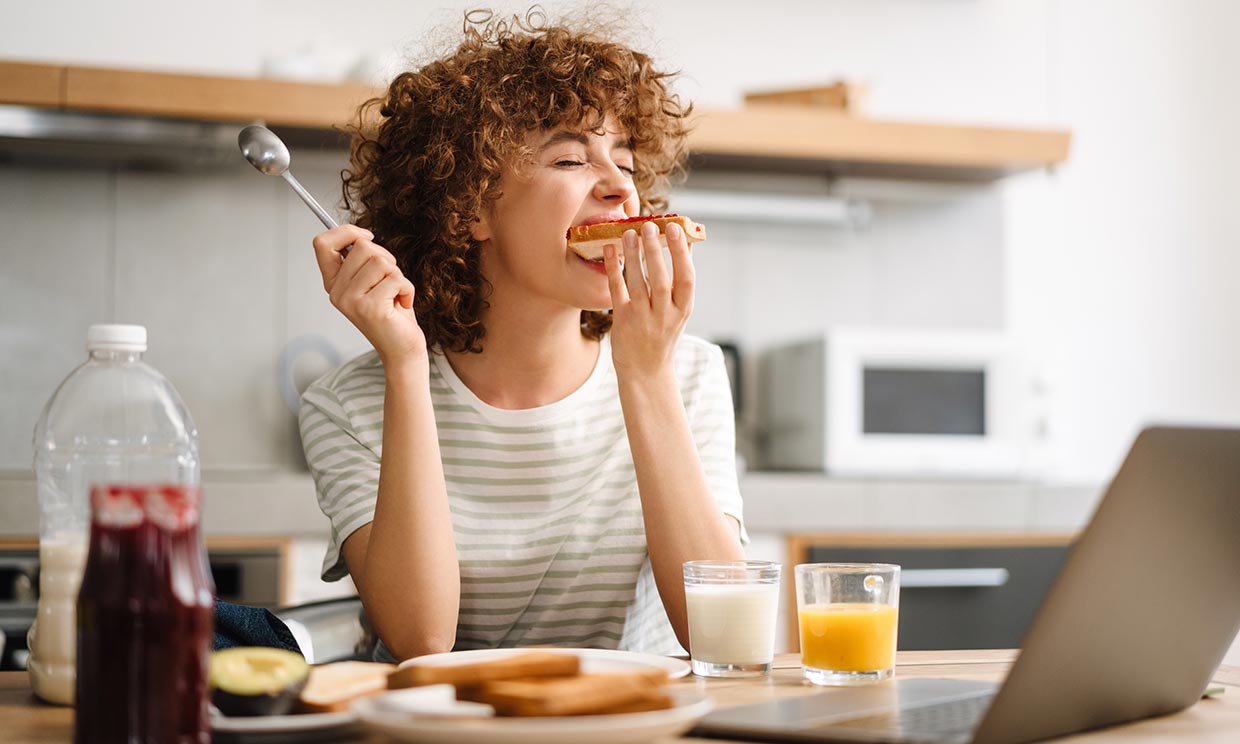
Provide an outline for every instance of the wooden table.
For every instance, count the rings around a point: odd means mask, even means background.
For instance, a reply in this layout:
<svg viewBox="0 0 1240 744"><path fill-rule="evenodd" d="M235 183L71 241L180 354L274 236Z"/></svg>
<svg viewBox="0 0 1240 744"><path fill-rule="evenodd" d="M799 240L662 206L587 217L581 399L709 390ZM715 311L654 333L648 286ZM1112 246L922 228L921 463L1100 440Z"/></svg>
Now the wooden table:
<svg viewBox="0 0 1240 744"><path fill-rule="evenodd" d="M1120 727L1065 738L1058 741L1119 742L1213 742L1233 744L1240 740L1240 668L1224 666L1215 674L1215 683L1226 686L1226 693L1217 698L1204 700L1186 710L1174 715L1140 721ZM72 741L72 709L41 704L32 696L25 672L0 672L0 741L27 744ZM715 699L720 707L813 693L822 690L801 683L798 656L788 654L777 657L775 671L769 678L734 680L703 679L690 676L674 683L683 686L696 686ZM1005 674L1015 656L1015 651L995 650L991 651L916 651L899 653L897 675L904 678L926 676L997 680ZM348 740L366 744L381 744L389 740L381 736L363 734ZM694 738L685 741L704 742L713 740Z"/></svg>

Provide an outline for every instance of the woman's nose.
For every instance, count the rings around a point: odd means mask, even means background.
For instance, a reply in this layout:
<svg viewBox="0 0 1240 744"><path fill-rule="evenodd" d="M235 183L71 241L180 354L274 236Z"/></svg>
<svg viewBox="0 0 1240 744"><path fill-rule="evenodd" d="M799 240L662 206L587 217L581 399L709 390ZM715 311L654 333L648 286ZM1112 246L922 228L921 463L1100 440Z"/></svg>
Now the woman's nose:
<svg viewBox="0 0 1240 744"><path fill-rule="evenodd" d="M600 166L601 170L595 188L595 196L601 200L624 203L636 192L631 176L614 164L605 164Z"/></svg>

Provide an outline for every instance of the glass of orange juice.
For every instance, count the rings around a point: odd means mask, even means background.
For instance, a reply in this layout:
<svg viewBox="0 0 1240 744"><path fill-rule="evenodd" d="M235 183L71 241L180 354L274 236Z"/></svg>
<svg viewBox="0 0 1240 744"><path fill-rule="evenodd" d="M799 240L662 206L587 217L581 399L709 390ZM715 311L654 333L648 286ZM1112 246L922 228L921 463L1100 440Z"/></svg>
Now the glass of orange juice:
<svg viewBox="0 0 1240 744"><path fill-rule="evenodd" d="M797 565L794 570L799 624L803 676L812 683L820 685L857 685L881 681L894 675L898 622L900 566L892 564L868 564L822 563Z"/></svg>

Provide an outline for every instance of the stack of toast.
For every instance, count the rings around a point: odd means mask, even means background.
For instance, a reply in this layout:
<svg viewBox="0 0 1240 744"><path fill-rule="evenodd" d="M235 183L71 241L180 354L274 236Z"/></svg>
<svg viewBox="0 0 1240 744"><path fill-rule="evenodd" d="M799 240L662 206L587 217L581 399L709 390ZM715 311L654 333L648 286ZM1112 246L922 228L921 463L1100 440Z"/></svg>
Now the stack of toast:
<svg viewBox="0 0 1240 744"><path fill-rule="evenodd" d="M530 651L498 660L442 666L411 665L393 672L387 676L388 689L397 689L445 683L455 685L457 700L489 704L500 716L538 716L599 715L657 710L673 707L674 702L664 689L669 677L665 671L656 669L633 672L606 672L582 673L578 656L546 651Z"/></svg>

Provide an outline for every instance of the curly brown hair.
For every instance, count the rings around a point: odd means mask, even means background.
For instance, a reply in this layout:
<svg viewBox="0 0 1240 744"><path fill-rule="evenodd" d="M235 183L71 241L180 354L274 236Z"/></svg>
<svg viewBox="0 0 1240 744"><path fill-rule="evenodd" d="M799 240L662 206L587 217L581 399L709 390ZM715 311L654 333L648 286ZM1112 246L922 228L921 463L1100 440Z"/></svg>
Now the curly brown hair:
<svg viewBox="0 0 1240 744"><path fill-rule="evenodd" d="M649 56L603 38L599 33L548 24L537 6L524 15L500 20L487 10L465 13L464 40L451 54L394 78L385 94L362 104L354 127L350 168L344 171L344 203L355 223L372 231L378 241L396 256L400 269L415 285L414 311L430 346L457 352L480 352L485 329L480 319L490 289L481 271L480 244L471 237L471 225L501 194L499 183L506 166L523 167L531 156L524 138L531 132L567 126L599 131L606 115L611 113L631 138L636 165L634 179L644 214L663 210L671 177L683 171L691 105L683 105L667 86L674 74L657 70ZM610 313L582 310L581 324L583 335L598 340L611 328Z"/></svg>

